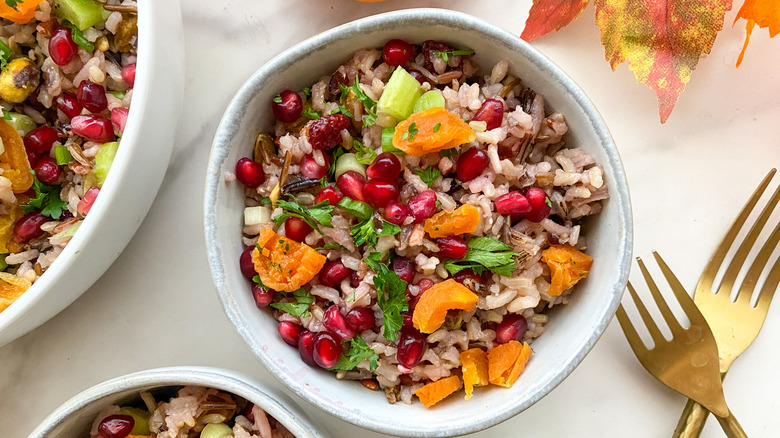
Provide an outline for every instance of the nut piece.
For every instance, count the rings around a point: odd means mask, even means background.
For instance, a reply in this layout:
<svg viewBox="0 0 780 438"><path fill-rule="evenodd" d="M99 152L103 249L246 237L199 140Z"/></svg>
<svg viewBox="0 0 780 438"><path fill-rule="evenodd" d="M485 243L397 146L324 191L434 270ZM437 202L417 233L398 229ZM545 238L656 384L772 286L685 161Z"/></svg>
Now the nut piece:
<svg viewBox="0 0 780 438"><path fill-rule="evenodd" d="M364 379L360 380L360 382L363 386L370 390L375 391L379 389L379 387L378 382L372 379Z"/></svg>
<svg viewBox="0 0 780 438"><path fill-rule="evenodd" d="M0 74L0 97L8 102L17 103L23 102L32 92L36 90L39 84L40 71L36 64L31 60L27 58L17 58L10 62Z"/></svg>

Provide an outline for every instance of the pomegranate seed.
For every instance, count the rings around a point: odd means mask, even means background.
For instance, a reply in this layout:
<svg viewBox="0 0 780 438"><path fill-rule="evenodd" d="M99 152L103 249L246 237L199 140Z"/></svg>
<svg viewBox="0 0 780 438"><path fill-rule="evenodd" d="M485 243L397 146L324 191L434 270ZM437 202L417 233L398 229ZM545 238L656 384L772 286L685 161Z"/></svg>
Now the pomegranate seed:
<svg viewBox="0 0 780 438"><path fill-rule="evenodd" d="M470 181L481 175L484 170L488 167L489 162L489 158L485 151L475 148L471 148L458 157L456 169L458 177L462 182Z"/></svg>
<svg viewBox="0 0 780 438"><path fill-rule="evenodd" d="M360 332L371 329L375 323L375 317L374 313L371 309L364 307L356 307L349 311L346 316L347 324L356 331Z"/></svg>
<svg viewBox="0 0 780 438"><path fill-rule="evenodd" d="M274 291L252 282L251 290L256 306L260 309L264 308L270 305L273 300L274 296Z"/></svg>
<svg viewBox="0 0 780 438"><path fill-rule="evenodd" d="M502 215L506 214L525 213L531 211L531 206L527 198L517 191L512 191L498 197L494 201L495 207L497 212Z"/></svg>
<svg viewBox="0 0 780 438"><path fill-rule="evenodd" d="M414 223L421 223L426 219L432 217L436 210L436 199L437 201L436 193L432 190L428 189L412 197L407 203L407 207L414 218Z"/></svg>
<svg viewBox="0 0 780 438"><path fill-rule="evenodd" d="M304 177L311 179L319 179L323 177L327 174L330 167L328 156L324 154L323 155L325 163L324 166L317 163L312 154L311 153L303 156L299 164L300 172Z"/></svg>
<svg viewBox="0 0 780 438"><path fill-rule="evenodd" d="M55 184L60 177L61 173L60 167L59 167L54 159L48 156L44 156L38 160L34 166L35 175L42 183L50 185Z"/></svg>
<svg viewBox="0 0 780 438"><path fill-rule="evenodd" d="M329 186L322 189L315 199L315 204L318 204L326 200L330 205L335 205L339 203L344 196L339 190L331 186Z"/></svg>
<svg viewBox="0 0 780 438"><path fill-rule="evenodd" d="M298 341L298 348L300 356L303 362L311 366L317 366L317 364L313 358L313 349L314 343L315 333L305 330L300 335Z"/></svg>
<svg viewBox="0 0 780 438"><path fill-rule="evenodd" d="M129 109L121 107L118 107L111 110L111 120L112 124L117 132L124 133L125 128L127 121L129 113Z"/></svg>
<svg viewBox="0 0 780 438"><path fill-rule="evenodd" d="M249 158L244 157L237 162L235 171L237 179L248 188L256 188L265 181L265 175L261 164Z"/></svg>
<svg viewBox="0 0 780 438"><path fill-rule="evenodd" d="M416 266L415 262L411 260L404 257L395 257L390 264L390 269L400 277L400 278L408 283L411 283L413 279L415 274Z"/></svg>
<svg viewBox="0 0 780 438"><path fill-rule="evenodd" d="M419 363L427 347L427 340L420 332L412 327L403 327L400 332L400 336L397 346L397 358L400 365L411 369Z"/></svg>
<svg viewBox="0 0 780 438"><path fill-rule="evenodd" d="M75 95L71 94L63 94L56 97L54 101L56 107L66 115L70 119L81 114L83 107L79 104Z"/></svg>
<svg viewBox="0 0 780 438"><path fill-rule="evenodd" d="M401 164L396 155L390 152L380 153L366 170L366 176L369 178L392 180L398 177L401 171Z"/></svg>
<svg viewBox="0 0 780 438"><path fill-rule="evenodd" d="M464 269L453 275L453 279L457 282L467 287L482 284L483 280L481 276L476 274L472 269Z"/></svg>
<svg viewBox="0 0 780 438"><path fill-rule="evenodd" d="M487 99L473 117L471 121L483 121L487 124L486 129L491 130L500 127L503 120L504 108L504 101L497 99Z"/></svg>
<svg viewBox="0 0 780 438"><path fill-rule="evenodd" d="M406 206L400 202L396 200L390 200L385 207L384 212L384 216L386 220L392 223L397 225L401 225L404 221L408 215L408 210Z"/></svg>
<svg viewBox="0 0 780 438"><path fill-rule="evenodd" d="M40 126L30 131L23 139L25 146L27 150L37 154L48 154L54 143L60 141L60 138L56 129L49 126Z"/></svg>
<svg viewBox="0 0 780 438"><path fill-rule="evenodd" d="M384 208L389 202L398 200L399 192L398 186L391 181L376 179L371 179L364 185L364 198L372 205L379 208Z"/></svg>
<svg viewBox="0 0 780 438"><path fill-rule="evenodd" d="M33 212L22 217L15 225L13 240L18 243L23 243L35 238L42 236L44 232L41 228L42 224L50 220L50 219L39 212Z"/></svg>
<svg viewBox="0 0 780 438"><path fill-rule="evenodd" d="M104 117L97 115L80 115L72 118L71 123L71 128L74 133L95 142L102 143L108 142L114 138L114 133L113 126L110 120Z"/></svg>
<svg viewBox="0 0 780 438"><path fill-rule="evenodd" d="M466 254L468 247L465 241L461 237L455 236L436 238L434 241L440 250L437 254L447 258L458 259L462 259Z"/></svg>
<svg viewBox="0 0 780 438"><path fill-rule="evenodd" d="M411 69L407 71L411 76L415 78L421 85L427 82L428 81L426 77L419 71L414 69Z"/></svg>
<svg viewBox="0 0 780 438"><path fill-rule="evenodd" d="M323 316L322 322L325 328L338 338L339 341L344 341L353 338L355 335L355 330L348 325L346 320L340 311L339 306L333 303L325 312Z"/></svg>
<svg viewBox="0 0 780 438"><path fill-rule="evenodd" d="M134 426L134 417L127 415L115 414L117 415L111 415L100 421L98 428L98 435L102 438L124 438L130 435Z"/></svg>
<svg viewBox="0 0 780 438"><path fill-rule="evenodd" d="M296 347L298 344L299 336L304 331L303 327L297 324L293 323L289 321L281 321L278 325L278 331L280 335L284 342L291 346Z"/></svg>
<svg viewBox="0 0 780 438"><path fill-rule="evenodd" d="M316 364L323 368L331 368L337 363L341 353L341 346L331 333L324 331L322 332L318 332L313 341L313 359Z"/></svg>
<svg viewBox="0 0 780 438"><path fill-rule="evenodd" d="M308 131L308 138L310 143L314 149L327 150L332 148L341 142L341 130L351 127L351 120L346 116L342 114L334 114L325 116L311 122Z"/></svg>
<svg viewBox="0 0 780 438"><path fill-rule="evenodd" d="M513 340L522 341L527 330L527 321L525 317L519 314L506 314L496 328L496 342L503 344Z"/></svg>
<svg viewBox="0 0 780 438"><path fill-rule="evenodd" d="M104 87L87 80L83 80L79 85L77 91L77 98L79 103L90 112L95 113L101 112L107 108L107 100Z"/></svg>
<svg viewBox="0 0 780 438"><path fill-rule="evenodd" d="M336 185L344 195L352 199L365 202L364 189L366 183L364 177L356 171L350 170L337 177Z"/></svg>
<svg viewBox="0 0 780 438"><path fill-rule="evenodd" d="M403 319L403 327L406 327L413 328L413 313L411 310L402 313Z"/></svg>
<svg viewBox="0 0 780 438"><path fill-rule="evenodd" d="M60 27L54 31L50 39L48 48L51 59L59 66L63 66L69 63L74 56L78 52L78 47L72 39L71 29L66 27Z"/></svg>
<svg viewBox="0 0 780 438"><path fill-rule="evenodd" d="M31 168L34 168L39 158L39 156L33 152L29 151L26 152L28 158L28 162L29 162Z"/></svg>
<svg viewBox="0 0 780 438"><path fill-rule="evenodd" d="M285 90L275 97L271 104L272 111L276 118L283 123L291 123L297 120L301 116L303 109L303 101L300 95L294 91L290 90Z"/></svg>
<svg viewBox="0 0 780 438"><path fill-rule="evenodd" d="M386 64L393 66L400 66L405 64L411 57L414 53L414 49L412 45L400 39L391 39L384 45L382 55Z"/></svg>
<svg viewBox="0 0 780 438"><path fill-rule="evenodd" d="M526 197L530 205L530 211L525 214L525 216L529 221L539 223L551 213L551 202L545 192L541 188L532 187L527 190Z"/></svg>
<svg viewBox="0 0 780 438"><path fill-rule="evenodd" d="M255 270L254 265L252 261L252 254L254 247L251 246L244 249L240 256L239 262L241 271L244 276L249 279L252 279L257 273Z"/></svg>
<svg viewBox="0 0 780 438"><path fill-rule="evenodd" d="M123 67L121 71L121 75L122 79L126 82L129 87L134 87L135 78L136 74L136 63L132 63L127 65Z"/></svg>
<svg viewBox="0 0 780 438"><path fill-rule="evenodd" d="M359 286L361 282L361 278L359 277L358 273L353 271L350 277L350 286L354 288L355 288Z"/></svg>
<svg viewBox="0 0 780 438"><path fill-rule="evenodd" d="M82 198L79 202L77 206L77 211L80 216L86 216L91 209L99 193L100 188L93 186L87 190Z"/></svg>
<svg viewBox="0 0 780 438"><path fill-rule="evenodd" d="M312 232L313 228L307 223L303 220L295 216L286 218L284 225L285 231L285 236L297 242L303 242L307 235Z"/></svg>
<svg viewBox="0 0 780 438"><path fill-rule="evenodd" d="M352 272L349 268L345 267L340 259L337 259L326 262L322 269L320 270L319 275L320 284L329 287L335 287L341 283L345 279L350 276Z"/></svg>

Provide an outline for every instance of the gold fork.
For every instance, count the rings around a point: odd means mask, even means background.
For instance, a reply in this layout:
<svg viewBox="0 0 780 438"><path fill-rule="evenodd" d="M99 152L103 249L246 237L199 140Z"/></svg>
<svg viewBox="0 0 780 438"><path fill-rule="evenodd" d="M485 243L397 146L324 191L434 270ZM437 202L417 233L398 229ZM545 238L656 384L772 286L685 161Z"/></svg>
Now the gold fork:
<svg viewBox="0 0 780 438"><path fill-rule="evenodd" d="M777 171L773 168L766 176L741 211L705 268L697 284L694 301L707 321L715 337L719 352L719 367L723 378L736 358L748 348L757 336L765 320L771 301L780 281L780 258L772 267L759 293L756 307L752 306L750 302L757 283L780 239L780 224L776 225L772 233L759 252L739 288L736 301L732 302L730 298L738 274L756 240L772 214L780 198L780 185L776 190L739 247L730 263L723 263L737 236ZM700 435L709 412L693 400L689 400L681 416L673 436L678 437L694 438ZM712 288L717 272L725 268L723 280L713 295Z"/></svg>
<svg viewBox="0 0 780 438"><path fill-rule="evenodd" d="M652 252L677 300L689 319L691 325L685 330L672 312L642 260L637 258L638 265L656 303L672 334L672 340L666 340L631 284L628 282L628 290L643 321L652 338L654 345L652 349L648 349L640 338L621 304L617 312L618 321L633 351L646 370L665 385L694 400L716 415L727 436L731 438L742 438L747 436L728 408L724 397L718 363L718 352L715 340L706 321L686 291L664 261L657 252Z"/></svg>

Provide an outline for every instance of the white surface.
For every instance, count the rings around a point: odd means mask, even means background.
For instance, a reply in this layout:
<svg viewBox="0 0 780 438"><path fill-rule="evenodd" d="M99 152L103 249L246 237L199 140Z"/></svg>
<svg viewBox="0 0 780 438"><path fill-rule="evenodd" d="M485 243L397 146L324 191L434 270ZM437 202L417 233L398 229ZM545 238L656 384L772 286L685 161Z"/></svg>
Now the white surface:
<svg viewBox="0 0 780 438"><path fill-rule="evenodd" d="M188 0L182 3L187 45L187 89L183 118L168 175L150 213L130 245L101 280L65 311L35 331L0 349L0 429L3 437L23 437L60 403L93 384L129 372L166 365L211 365L235 369L258 378L279 389L280 383L268 375L233 331L218 304L209 278L201 227L201 200L208 150L219 116L239 85L264 61L308 36L350 20L381 11L421 5L447 7L471 13L520 34L531 0L496 0L485 2L447 0L418 2L396 0L375 4L362 4L349 0ZM742 23L731 29L735 10L726 17L727 28L718 36L712 55L701 61L668 124L659 125L654 95L622 65L614 74L604 60L592 7L588 7L581 18L562 31L543 38L534 45L570 74L590 96L603 115L621 151L631 189L635 221L635 254L648 258L651 249L659 249L687 286L692 288L704 264L739 208L769 168L780 165L780 126L780 39L769 40L765 30L756 31L741 69L733 69L745 33ZM551 394L517 417L474 437L491 438L510 436L554 437L575 436L610 436L655 437L671 435L685 400L647 375L630 351L615 320L586 360ZM780 312L776 303L759 338L734 366L725 384L732 410L751 437L773 437L780 428L778 413ZM380 437L357 428L303 405L334 437ZM715 421L710 420L702 437L723 436Z"/></svg>

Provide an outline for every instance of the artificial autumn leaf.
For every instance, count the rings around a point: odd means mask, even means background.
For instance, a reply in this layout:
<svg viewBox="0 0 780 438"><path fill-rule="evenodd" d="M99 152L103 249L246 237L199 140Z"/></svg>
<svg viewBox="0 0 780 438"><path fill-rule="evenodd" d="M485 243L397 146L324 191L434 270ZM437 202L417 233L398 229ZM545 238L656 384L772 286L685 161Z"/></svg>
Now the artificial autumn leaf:
<svg viewBox="0 0 780 438"><path fill-rule="evenodd" d="M780 3L776 0L746 0L738 12L734 23L741 18L747 20L746 27L746 38L741 52L735 65L739 67L742 61L750 39L753 28L756 24L761 28L768 28L771 38L780 33Z"/></svg>
<svg viewBox="0 0 780 438"><path fill-rule="evenodd" d="M524 29L520 37L529 42L554 30L559 30L567 25L577 17L585 8L590 0L533 0L533 6L532 6Z"/></svg>
<svg viewBox="0 0 780 438"><path fill-rule="evenodd" d="M731 9L731 0L595 0L596 22L601 30L601 41L605 48L605 57L614 71L622 62L627 61L638 82L643 83L655 91L658 101L661 123L665 123L703 53L709 54L717 34L722 29L725 13Z"/></svg>

